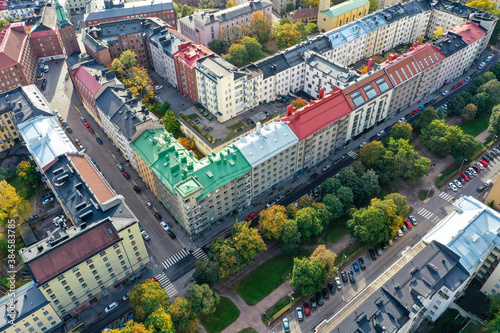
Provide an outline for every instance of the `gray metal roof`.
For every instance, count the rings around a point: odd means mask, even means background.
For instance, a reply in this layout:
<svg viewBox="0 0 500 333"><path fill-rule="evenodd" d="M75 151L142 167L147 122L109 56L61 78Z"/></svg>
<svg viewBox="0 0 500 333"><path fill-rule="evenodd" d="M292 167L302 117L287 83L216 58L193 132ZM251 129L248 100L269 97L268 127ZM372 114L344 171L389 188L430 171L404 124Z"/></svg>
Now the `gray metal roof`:
<svg viewBox="0 0 500 333"><path fill-rule="evenodd" d="M101 11L93 12L86 14L84 18L84 22L90 21L121 17L132 15L143 14L147 14L153 12L169 10L174 10L173 1L165 1L157 3L146 1L141 2L136 2L130 3L126 6L121 8L113 8Z"/></svg>
<svg viewBox="0 0 500 333"><path fill-rule="evenodd" d="M461 50L467 47L468 45L462 38L461 36L456 34L452 32L448 32L448 34L440 36L431 42L433 46L434 45L439 48L441 53L448 57Z"/></svg>
<svg viewBox="0 0 500 333"><path fill-rule="evenodd" d="M52 108L35 85L31 85L29 86L20 86L6 92L0 93L0 115L6 112L13 111L14 113L14 120L17 125L36 117L43 116L54 116L54 112Z"/></svg>
<svg viewBox="0 0 500 333"><path fill-rule="evenodd" d="M149 37L150 43L161 49L162 49L163 53L172 58L174 53L178 51L179 45L188 41L172 31L172 30L165 26L164 28L154 33Z"/></svg>

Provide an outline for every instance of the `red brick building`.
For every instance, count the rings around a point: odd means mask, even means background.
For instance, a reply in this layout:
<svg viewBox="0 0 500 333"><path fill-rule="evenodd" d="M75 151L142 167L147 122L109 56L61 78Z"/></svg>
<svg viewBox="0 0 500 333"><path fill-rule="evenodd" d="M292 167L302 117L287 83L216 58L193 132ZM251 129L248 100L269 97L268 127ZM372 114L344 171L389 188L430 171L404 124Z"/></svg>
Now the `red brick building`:
<svg viewBox="0 0 500 333"><path fill-rule="evenodd" d="M0 92L7 91L12 89L20 85L29 85L35 82L37 70L37 57L30 38L28 30L23 22L18 22L5 25L0 35Z"/></svg>
<svg viewBox="0 0 500 333"><path fill-rule="evenodd" d="M197 65L199 60L204 58L214 53L204 46L193 42L188 42L180 45L178 51L174 55L175 66L178 86L179 91L189 99L195 103L198 101L198 97L195 68Z"/></svg>

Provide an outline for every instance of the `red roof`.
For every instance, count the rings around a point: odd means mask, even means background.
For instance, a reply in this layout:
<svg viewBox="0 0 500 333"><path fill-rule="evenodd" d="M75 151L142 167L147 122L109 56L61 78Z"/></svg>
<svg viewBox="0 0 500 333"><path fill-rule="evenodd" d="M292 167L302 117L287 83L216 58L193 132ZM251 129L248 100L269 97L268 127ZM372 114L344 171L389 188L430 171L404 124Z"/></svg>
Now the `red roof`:
<svg viewBox="0 0 500 333"><path fill-rule="evenodd" d="M352 110L341 90L337 88L336 89L322 98L314 101L300 109L280 119L280 121L287 123L290 128L298 138L300 141L311 136L325 127L344 117L349 114Z"/></svg>
<svg viewBox="0 0 500 333"><path fill-rule="evenodd" d="M198 61L203 58L214 53L210 50L204 46L190 41L179 45L178 50L173 56L177 58L193 68L196 66Z"/></svg>
<svg viewBox="0 0 500 333"><path fill-rule="evenodd" d="M38 283L42 284L58 276L66 271L109 247L120 240L120 237L112 226L110 222L104 222L96 227L80 234L73 239L34 260L34 261L28 264L31 271Z"/></svg>
<svg viewBox="0 0 500 333"><path fill-rule="evenodd" d="M288 16L292 19L303 19L313 17L317 17L318 15L319 7L310 7L308 8L304 8L295 10L288 13Z"/></svg>
<svg viewBox="0 0 500 333"><path fill-rule="evenodd" d="M91 94L94 97L102 86L81 64L75 72L74 77L83 84L86 88Z"/></svg>
<svg viewBox="0 0 500 333"><path fill-rule="evenodd" d="M4 28L0 34L0 68L8 67L21 62L22 51L24 50L24 46L28 41L28 37L25 28L24 22L18 22L7 25L5 25Z"/></svg>
<svg viewBox="0 0 500 333"><path fill-rule="evenodd" d="M353 109L357 107L353 100L351 96L357 92L360 94L363 99L363 104L371 99L365 91L371 85L377 94L371 98L376 98L387 90L393 87L391 82L384 71L378 71L372 75L365 77L360 81L343 90L343 94L345 95L347 100L349 104ZM384 82L388 86L386 87L384 86ZM383 87L378 87L380 83Z"/></svg>
<svg viewBox="0 0 500 333"><path fill-rule="evenodd" d="M467 43L469 45L479 40L484 36L485 32L479 25L478 23L466 22L466 23L459 26L452 30L452 32L461 36L462 36L463 41Z"/></svg>

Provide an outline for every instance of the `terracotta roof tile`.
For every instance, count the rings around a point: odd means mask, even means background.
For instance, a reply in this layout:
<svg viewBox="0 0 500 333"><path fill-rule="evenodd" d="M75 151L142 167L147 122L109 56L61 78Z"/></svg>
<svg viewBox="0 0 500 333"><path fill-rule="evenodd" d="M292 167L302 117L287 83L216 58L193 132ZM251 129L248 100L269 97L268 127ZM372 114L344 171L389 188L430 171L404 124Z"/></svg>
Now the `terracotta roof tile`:
<svg viewBox="0 0 500 333"><path fill-rule="evenodd" d="M465 42L469 45L479 40L484 36L485 32L479 25L478 23L466 22L466 23L459 26L452 30L452 32L461 36L462 36L463 41Z"/></svg>
<svg viewBox="0 0 500 333"><path fill-rule="evenodd" d="M109 185L102 177L93 166L90 161L86 157L82 155L70 154L68 157L76 168L97 198L100 203L104 203L111 199L115 197L115 195Z"/></svg>

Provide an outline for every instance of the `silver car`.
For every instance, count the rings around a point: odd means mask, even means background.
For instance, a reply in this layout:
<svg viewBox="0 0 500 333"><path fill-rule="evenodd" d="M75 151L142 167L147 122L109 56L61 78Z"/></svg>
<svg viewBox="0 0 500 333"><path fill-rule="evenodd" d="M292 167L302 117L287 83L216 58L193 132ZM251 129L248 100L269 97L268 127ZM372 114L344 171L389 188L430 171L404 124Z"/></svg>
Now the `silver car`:
<svg viewBox="0 0 500 333"><path fill-rule="evenodd" d="M336 287L337 291L338 290L342 289L342 285L341 281L339 277L335 277Z"/></svg>
<svg viewBox="0 0 500 333"><path fill-rule="evenodd" d="M453 191L457 191L458 190L457 186L453 183L452 184L450 181L449 186Z"/></svg>
<svg viewBox="0 0 500 333"><path fill-rule="evenodd" d="M459 188L463 187L462 186L462 183L460 181L456 180L454 180L453 183Z"/></svg>

